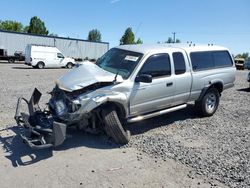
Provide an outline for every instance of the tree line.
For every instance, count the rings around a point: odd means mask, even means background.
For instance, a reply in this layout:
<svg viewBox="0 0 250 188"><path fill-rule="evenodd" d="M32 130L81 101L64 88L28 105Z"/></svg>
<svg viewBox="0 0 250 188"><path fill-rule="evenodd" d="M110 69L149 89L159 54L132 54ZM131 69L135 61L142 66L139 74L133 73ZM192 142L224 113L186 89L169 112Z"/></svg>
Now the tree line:
<svg viewBox="0 0 250 188"><path fill-rule="evenodd" d="M35 16L31 18L28 26L24 26L22 23L15 21L9 20L1 21L0 19L0 29L3 30L19 32L29 33L33 34L46 35L50 34L48 33L50 32L46 29L45 24L41 19L36 16Z"/></svg>
<svg viewBox="0 0 250 188"><path fill-rule="evenodd" d="M250 58L249 55L249 53L248 52L244 52L246 53L238 54L234 57L238 58L242 58L246 60Z"/></svg>
<svg viewBox="0 0 250 188"><path fill-rule="evenodd" d="M34 34L49 36L55 36L57 37L58 35L53 33L49 33L44 23L39 17L35 16L30 19L29 25L25 26L20 22L16 21L9 20L1 21L0 19L0 30L12 31L16 32L20 32ZM136 39L131 27L128 27L125 31L123 35L120 40L120 45L131 44L142 44L143 42L141 38ZM102 37L101 32L97 29L93 29L89 31L87 38L87 40L94 42L100 42L102 41ZM170 36L167 41L163 42L166 43L180 43L180 42L179 38L174 41Z"/></svg>

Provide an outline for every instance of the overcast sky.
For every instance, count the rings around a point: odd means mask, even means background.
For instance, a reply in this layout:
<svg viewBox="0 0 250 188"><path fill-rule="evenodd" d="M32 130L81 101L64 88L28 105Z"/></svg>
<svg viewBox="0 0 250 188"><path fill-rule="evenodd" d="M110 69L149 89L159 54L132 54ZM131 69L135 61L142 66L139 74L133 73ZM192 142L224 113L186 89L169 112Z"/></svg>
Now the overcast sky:
<svg viewBox="0 0 250 188"><path fill-rule="evenodd" d="M14 20L22 22L24 25L28 25L29 21L32 16L38 16L44 21L49 32L58 34L59 36L79 38L86 39L90 29L96 28L100 30L102 35L102 40L110 43L110 47L119 45L119 41L124 32L127 27L132 27L137 39L139 36L144 43L148 44L166 41L168 37L173 37L172 32L176 32L176 37L185 43L188 41L205 44L212 43L228 47L234 53L250 52L250 0L155 0L62 0L43 0L39 1L31 0L6 0L1 2L0 20Z"/></svg>

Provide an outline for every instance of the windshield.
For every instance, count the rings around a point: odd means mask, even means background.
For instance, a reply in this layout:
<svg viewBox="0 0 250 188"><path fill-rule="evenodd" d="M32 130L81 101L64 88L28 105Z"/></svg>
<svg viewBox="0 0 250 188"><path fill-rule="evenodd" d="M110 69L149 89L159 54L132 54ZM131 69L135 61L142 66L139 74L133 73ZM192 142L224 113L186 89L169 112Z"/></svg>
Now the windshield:
<svg viewBox="0 0 250 188"><path fill-rule="evenodd" d="M117 74L117 73L123 77L123 79L127 79L133 71L136 66L141 59L143 55L143 54L135 52L124 50L116 48L112 48L99 59L96 63L96 65L97 65L103 69L112 73Z"/></svg>

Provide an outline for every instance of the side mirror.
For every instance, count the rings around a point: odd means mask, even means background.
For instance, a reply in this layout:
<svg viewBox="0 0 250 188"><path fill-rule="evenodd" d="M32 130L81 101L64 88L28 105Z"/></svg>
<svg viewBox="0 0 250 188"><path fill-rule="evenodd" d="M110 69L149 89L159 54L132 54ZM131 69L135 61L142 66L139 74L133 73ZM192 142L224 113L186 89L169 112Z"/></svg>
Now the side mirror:
<svg viewBox="0 0 250 188"><path fill-rule="evenodd" d="M151 83L152 81L152 76L148 74L140 74L142 75L138 75L135 79L135 83L136 82Z"/></svg>

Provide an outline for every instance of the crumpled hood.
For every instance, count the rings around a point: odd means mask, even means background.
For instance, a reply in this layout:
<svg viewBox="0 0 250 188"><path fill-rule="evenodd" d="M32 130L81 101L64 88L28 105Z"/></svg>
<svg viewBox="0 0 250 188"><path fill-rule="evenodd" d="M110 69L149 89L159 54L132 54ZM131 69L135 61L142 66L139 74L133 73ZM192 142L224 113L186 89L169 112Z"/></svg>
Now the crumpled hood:
<svg viewBox="0 0 250 188"><path fill-rule="evenodd" d="M115 74L109 72L102 69L93 63L91 62L84 62L83 64L78 67L71 70L59 78L56 82L59 88L64 90L71 91L77 90L93 84L95 83L102 82L113 82L114 80ZM117 79L118 82L123 80L121 76L119 75L118 74Z"/></svg>

